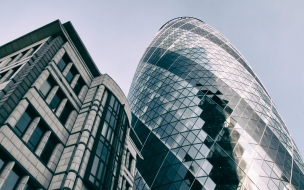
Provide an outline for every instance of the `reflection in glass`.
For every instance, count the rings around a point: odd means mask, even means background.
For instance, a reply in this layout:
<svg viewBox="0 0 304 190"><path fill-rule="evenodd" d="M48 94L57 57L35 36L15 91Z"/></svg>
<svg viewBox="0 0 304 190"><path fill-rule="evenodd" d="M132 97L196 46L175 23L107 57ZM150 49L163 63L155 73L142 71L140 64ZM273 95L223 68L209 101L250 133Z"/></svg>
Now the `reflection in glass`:
<svg viewBox="0 0 304 190"><path fill-rule="evenodd" d="M304 188L304 163L283 121L280 117L275 106L264 87L243 57L220 33L205 23L197 19L188 17L182 17L170 21L161 28L144 54L139 64L130 89L128 97L133 114L132 119L132 125L145 146L141 150L144 160L138 159L134 190L151 189L299 189Z"/></svg>

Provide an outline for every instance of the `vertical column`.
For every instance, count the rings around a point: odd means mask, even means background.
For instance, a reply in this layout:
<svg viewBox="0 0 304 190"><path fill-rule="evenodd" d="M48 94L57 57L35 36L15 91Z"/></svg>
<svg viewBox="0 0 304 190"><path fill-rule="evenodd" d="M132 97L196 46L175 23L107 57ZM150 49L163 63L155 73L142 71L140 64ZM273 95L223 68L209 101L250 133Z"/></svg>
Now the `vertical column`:
<svg viewBox="0 0 304 190"><path fill-rule="evenodd" d="M67 76L66 75L71 68L73 64L72 62L68 63L67 65L62 72L63 76Z"/></svg>
<svg viewBox="0 0 304 190"><path fill-rule="evenodd" d="M11 161L7 163L0 175L0 189L2 189L2 187L5 181L9 175L13 168L15 164L15 162L13 161Z"/></svg>
<svg viewBox="0 0 304 190"><path fill-rule="evenodd" d="M6 122L7 124L8 122L11 126L15 126L17 122L20 118L27 108L29 104L24 98L23 101L22 99L16 108L15 108L13 112L9 117Z"/></svg>
<svg viewBox="0 0 304 190"><path fill-rule="evenodd" d="M48 70L44 70L36 80L32 86L34 86L38 89L40 89L40 88L42 85L46 80L49 76L50 74Z"/></svg>
<svg viewBox="0 0 304 190"><path fill-rule="evenodd" d="M43 148L44 150L45 145L49 138L51 134L51 131L47 131L42 138L42 139L39 144L35 152L36 155L39 156L41 155Z"/></svg>
<svg viewBox="0 0 304 190"><path fill-rule="evenodd" d="M58 90L59 88L59 86L54 86L49 93L45 100L47 104L49 104Z"/></svg>
<svg viewBox="0 0 304 190"><path fill-rule="evenodd" d="M25 187L29 179L29 176L23 176L19 182L16 188L14 189L17 190L24 190Z"/></svg>
<svg viewBox="0 0 304 190"><path fill-rule="evenodd" d="M62 46L60 49L55 55L52 60L56 65L63 56L65 52L65 50ZM66 43L68 43L67 41Z"/></svg>
<svg viewBox="0 0 304 190"><path fill-rule="evenodd" d="M73 89L80 76L80 74L76 74L74 78L73 77L72 81L70 85L72 89Z"/></svg>
<svg viewBox="0 0 304 190"><path fill-rule="evenodd" d="M122 186L122 190L125 190L126 188L126 179L123 179Z"/></svg>
<svg viewBox="0 0 304 190"><path fill-rule="evenodd" d="M81 90L79 94L78 93L78 98L81 99L79 100L83 102L85 97L88 90L88 89L87 85L84 85Z"/></svg>
<svg viewBox="0 0 304 190"><path fill-rule="evenodd" d="M58 143L55 147L51 156L48 162L47 167L53 171L55 171L57 165L59 161L61 155L64 148L62 144L60 143Z"/></svg>
<svg viewBox="0 0 304 190"><path fill-rule="evenodd" d="M129 167L129 162L130 152L128 150L127 152L126 159L125 166L129 171L128 165Z"/></svg>
<svg viewBox="0 0 304 190"><path fill-rule="evenodd" d="M36 127L38 124L40 120L40 117L36 117L30 124L28 128L22 138L25 142L26 143L27 143Z"/></svg>
<svg viewBox="0 0 304 190"><path fill-rule="evenodd" d="M68 188L72 189L74 187L77 176L79 176L81 171L83 170L84 171L83 167L87 167L84 165L85 161L85 154L87 155L88 151L86 149L90 147L88 146L94 142L89 141L91 133L92 135L93 127L98 126L100 121L101 120L95 119L99 116L97 116L105 88L103 85L100 85L97 90L95 95L92 101L93 101L91 109L90 109L82 128L81 133L79 132L80 137L76 145L76 150L69 164L69 167L67 176L62 188ZM75 135L78 133L74 133Z"/></svg>
<svg viewBox="0 0 304 190"><path fill-rule="evenodd" d="M135 173L135 166L136 162L134 158L133 158L131 162L130 172L133 177L134 177Z"/></svg>
<svg viewBox="0 0 304 190"><path fill-rule="evenodd" d="M65 126L69 132L70 132L72 128L74 123L75 123L77 117L77 113L74 109L69 115L69 116L66 122Z"/></svg>
<svg viewBox="0 0 304 190"><path fill-rule="evenodd" d="M55 115L59 117L60 116L63 109L67 102L67 98L64 98L59 105L55 113Z"/></svg>

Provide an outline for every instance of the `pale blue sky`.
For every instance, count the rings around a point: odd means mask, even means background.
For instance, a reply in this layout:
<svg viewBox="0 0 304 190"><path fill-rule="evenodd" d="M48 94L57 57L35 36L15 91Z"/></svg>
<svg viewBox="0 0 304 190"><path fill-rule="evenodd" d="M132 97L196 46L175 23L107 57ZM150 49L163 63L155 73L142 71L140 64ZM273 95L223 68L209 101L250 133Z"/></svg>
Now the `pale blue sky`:
<svg viewBox="0 0 304 190"><path fill-rule="evenodd" d="M57 19L62 22L71 21L102 73L108 73L121 87L126 94L129 88L137 65L144 51L160 27L169 20L182 16L191 16L202 20L215 28L229 39L250 63L273 99L280 113L287 125L300 151L304 156L304 125L300 119L304 119L304 80L303 76L304 64L304 1L292 1L274 0L270 1L258 0L253 1L219 0L153 0L146 1L134 0L108 1L104 0L86 1L59 0L27 1L1 0L0 15L0 41L1 45Z"/></svg>

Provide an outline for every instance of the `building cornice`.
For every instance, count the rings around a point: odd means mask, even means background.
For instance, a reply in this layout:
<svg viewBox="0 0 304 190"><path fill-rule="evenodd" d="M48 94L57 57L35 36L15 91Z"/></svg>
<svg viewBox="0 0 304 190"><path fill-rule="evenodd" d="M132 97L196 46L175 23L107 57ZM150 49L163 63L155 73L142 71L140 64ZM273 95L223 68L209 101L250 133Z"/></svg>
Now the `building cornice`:
<svg viewBox="0 0 304 190"><path fill-rule="evenodd" d="M87 50L75 29L74 28L71 22L67 22L63 24L61 24L60 20L56 20L52 22L31 32L12 41L1 46L0 47L0 58L4 57L10 54L20 50L32 44L51 36L54 37L61 36L64 41L68 41L74 45L78 51L80 55L86 64L93 76L96 77L101 75L96 65Z"/></svg>

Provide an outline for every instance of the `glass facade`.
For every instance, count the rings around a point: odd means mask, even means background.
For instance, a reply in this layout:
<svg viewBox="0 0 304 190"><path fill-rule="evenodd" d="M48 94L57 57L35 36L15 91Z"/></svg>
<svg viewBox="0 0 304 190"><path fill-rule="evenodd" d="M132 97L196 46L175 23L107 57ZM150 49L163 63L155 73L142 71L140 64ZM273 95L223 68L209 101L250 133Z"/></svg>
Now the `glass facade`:
<svg viewBox="0 0 304 190"><path fill-rule="evenodd" d="M90 163L87 169L85 178L92 189L119 189L117 185L118 185L119 173L121 168L121 164L123 155L124 146L126 141L127 129L129 128L129 124L127 116L124 110L124 107L113 94L106 91L103 99L104 103L104 111L103 115L101 119L99 130L97 131L97 135L89 162Z"/></svg>
<svg viewBox="0 0 304 190"><path fill-rule="evenodd" d="M245 59L224 36L207 24L195 18L184 17L170 20L158 32L147 49L137 68L128 97L133 114L132 125L143 143L142 153L144 160L138 159L134 189L196 189L304 189L304 166L302 158L274 104L262 84Z"/></svg>

